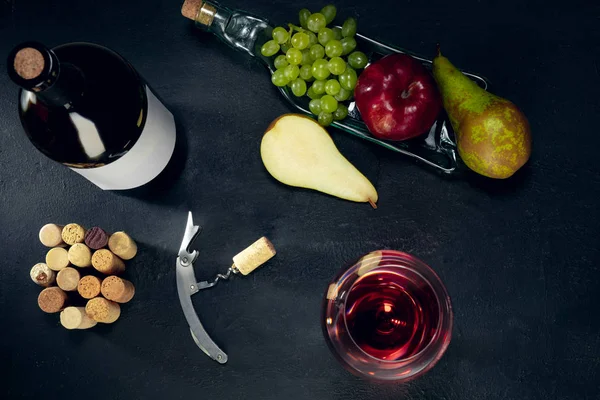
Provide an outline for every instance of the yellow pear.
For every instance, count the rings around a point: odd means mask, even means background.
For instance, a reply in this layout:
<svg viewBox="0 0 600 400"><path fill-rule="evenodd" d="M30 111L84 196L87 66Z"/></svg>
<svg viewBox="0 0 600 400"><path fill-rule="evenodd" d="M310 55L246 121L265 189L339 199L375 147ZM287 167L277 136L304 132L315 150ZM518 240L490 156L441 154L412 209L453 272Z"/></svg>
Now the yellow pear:
<svg viewBox="0 0 600 400"><path fill-rule="evenodd" d="M283 183L292 186L312 189L347 200L358 202L369 202L375 209L378 198L377 191L368 179L349 162L338 150L326 130L313 120L307 117L296 114L286 114L273 121L265 133L261 143L261 158L267 170L274 178Z"/></svg>

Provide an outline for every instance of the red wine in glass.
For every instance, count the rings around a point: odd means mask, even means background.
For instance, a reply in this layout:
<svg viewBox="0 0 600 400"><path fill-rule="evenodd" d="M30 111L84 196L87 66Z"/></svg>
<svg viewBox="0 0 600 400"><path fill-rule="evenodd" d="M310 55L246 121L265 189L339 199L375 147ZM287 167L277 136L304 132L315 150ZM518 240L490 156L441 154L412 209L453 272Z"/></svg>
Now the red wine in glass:
<svg viewBox="0 0 600 400"><path fill-rule="evenodd" d="M370 253L363 257L355 264L341 272L328 288L323 307L323 329L328 344L342 364L353 373L370 378L382 380L408 380L417 377L432 367L443 354L450 340L452 324L452 312L449 298L443 285L435 273L421 261L410 255L395 251L385 250Z"/></svg>

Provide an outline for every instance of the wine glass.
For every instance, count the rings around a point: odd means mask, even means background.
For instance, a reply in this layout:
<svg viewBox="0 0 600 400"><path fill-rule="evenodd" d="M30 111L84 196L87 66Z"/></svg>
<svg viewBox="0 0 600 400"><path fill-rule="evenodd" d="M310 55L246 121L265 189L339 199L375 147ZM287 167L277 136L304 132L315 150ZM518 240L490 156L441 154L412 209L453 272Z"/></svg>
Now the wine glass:
<svg viewBox="0 0 600 400"><path fill-rule="evenodd" d="M322 318L323 333L330 348L339 361L351 372L359 376L374 380L395 381L408 381L425 373L441 358L451 339L453 316L450 299L444 286L434 271L420 260L409 254L392 250L380 250L366 254L348 268L342 270L328 286L323 303Z"/></svg>

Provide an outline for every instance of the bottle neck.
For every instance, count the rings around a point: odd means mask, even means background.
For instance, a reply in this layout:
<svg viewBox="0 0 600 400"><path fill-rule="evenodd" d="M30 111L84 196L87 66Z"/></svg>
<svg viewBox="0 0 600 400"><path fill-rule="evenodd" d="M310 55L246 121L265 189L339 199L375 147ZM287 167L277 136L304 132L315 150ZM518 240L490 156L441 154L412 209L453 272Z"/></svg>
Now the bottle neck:
<svg viewBox="0 0 600 400"><path fill-rule="evenodd" d="M38 42L29 42L18 45L10 54L7 63L9 75L14 82L25 90L33 92L36 96L49 106L62 107L69 109L75 107L83 95L85 83L83 75L77 67L68 63L61 63L54 52Z"/></svg>
<svg viewBox="0 0 600 400"><path fill-rule="evenodd" d="M237 50L244 52L251 56L259 55L260 48L257 48L257 43L261 42L261 40L269 26L267 21L251 15L242 11L230 10L213 2L209 2L203 1L195 18L195 23L197 27L209 31L226 43Z"/></svg>

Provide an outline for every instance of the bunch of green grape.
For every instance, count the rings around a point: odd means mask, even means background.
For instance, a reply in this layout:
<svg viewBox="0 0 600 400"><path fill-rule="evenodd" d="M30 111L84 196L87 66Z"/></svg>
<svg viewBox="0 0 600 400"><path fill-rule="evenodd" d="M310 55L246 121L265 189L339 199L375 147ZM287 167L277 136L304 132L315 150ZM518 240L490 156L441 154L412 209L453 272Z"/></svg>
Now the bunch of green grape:
<svg viewBox="0 0 600 400"><path fill-rule="evenodd" d="M272 83L279 87L288 86L296 97L307 96L311 99L309 105L310 111L318 117L318 122L323 126L328 126L335 120L343 120L348 114L348 108L345 102L351 99L357 80L357 70L364 68L368 62L367 56L362 52L356 50L357 43L354 37L357 31L357 23L355 18L347 18L341 27L328 28L336 16L337 11L335 6L327 5L320 12L312 13L306 8L299 11L300 27L290 24L288 29L281 27L274 28L272 32L273 39L266 42L261 49L261 54L266 57L273 57L276 70L272 75Z"/></svg>

